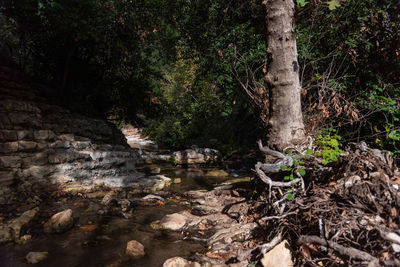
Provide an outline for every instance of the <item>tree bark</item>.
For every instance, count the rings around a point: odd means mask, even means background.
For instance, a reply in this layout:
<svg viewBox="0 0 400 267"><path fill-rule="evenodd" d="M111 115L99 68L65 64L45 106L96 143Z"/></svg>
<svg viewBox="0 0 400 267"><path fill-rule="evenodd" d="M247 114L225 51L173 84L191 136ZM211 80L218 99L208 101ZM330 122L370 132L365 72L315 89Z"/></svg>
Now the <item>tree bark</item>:
<svg viewBox="0 0 400 267"><path fill-rule="evenodd" d="M277 148L279 151L288 146L299 144L305 140L304 126L302 117L301 104L301 87L299 79L299 67L297 58L296 35L294 29L294 4L293 0L264 0L264 4L266 9L266 20L267 64L267 73L265 77L266 88L269 92L270 98L268 128L268 146Z"/></svg>

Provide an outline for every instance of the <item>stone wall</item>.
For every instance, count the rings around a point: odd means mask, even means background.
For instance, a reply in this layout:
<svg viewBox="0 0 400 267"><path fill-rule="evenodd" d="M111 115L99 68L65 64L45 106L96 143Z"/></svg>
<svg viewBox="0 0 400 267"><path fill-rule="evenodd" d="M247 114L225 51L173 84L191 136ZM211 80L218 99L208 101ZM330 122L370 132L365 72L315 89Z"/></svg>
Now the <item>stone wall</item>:
<svg viewBox="0 0 400 267"><path fill-rule="evenodd" d="M16 191L16 186L29 188L34 182L82 186L91 186L99 184L114 186L132 186L141 182L144 176L135 170L135 151L129 148L123 135L112 125L103 120L90 118L72 113L66 109L56 105L50 104L49 99L43 96L45 92L40 86L35 86L27 77L13 69L0 66L0 203L6 203L12 200L13 191Z"/></svg>

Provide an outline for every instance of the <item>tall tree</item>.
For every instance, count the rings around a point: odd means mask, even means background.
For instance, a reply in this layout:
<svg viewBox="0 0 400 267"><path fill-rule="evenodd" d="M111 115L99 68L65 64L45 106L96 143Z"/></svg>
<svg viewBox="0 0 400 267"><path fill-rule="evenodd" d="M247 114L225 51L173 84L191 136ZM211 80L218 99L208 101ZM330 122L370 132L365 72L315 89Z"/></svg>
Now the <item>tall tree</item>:
<svg viewBox="0 0 400 267"><path fill-rule="evenodd" d="M299 79L299 67L297 58L296 35L294 29L294 4L293 0L265 0L263 3L266 9L266 22L267 62L267 72L265 77L266 87L269 92L270 97L269 101L268 142L269 146L281 149L286 146L301 143L305 138L304 127L301 108L301 87Z"/></svg>

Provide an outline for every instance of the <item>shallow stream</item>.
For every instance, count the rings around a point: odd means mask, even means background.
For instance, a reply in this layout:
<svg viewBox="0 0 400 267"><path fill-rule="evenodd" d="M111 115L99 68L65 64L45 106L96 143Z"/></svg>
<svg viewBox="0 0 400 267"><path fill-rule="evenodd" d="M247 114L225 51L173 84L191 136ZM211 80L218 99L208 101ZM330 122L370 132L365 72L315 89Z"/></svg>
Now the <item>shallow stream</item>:
<svg viewBox="0 0 400 267"><path fill-rule="evenodd" d="M102 195L82 197L61 197L55 202L41 204L40 220L34 222L34 226L28 234L32 235L32 239L21 245L17 244L11 244L4 246L0 246L0 267L11 267L28 266L24 257L31 251L48 251L49 255L46 259L34 266L55 266L59 267L88 266L161 266L166 259L176 256L180 256L188 259L196 253L203 253L206 249L204 243L185 240L185 233L154 230L150 228L150 223L161 218L165 215L191 208L184 200L174 199L167 199L165 204L154 202L145 203L141 202L134 203L132 217L127 219L117 214L99 215L98 211L102 208L101 203ZM181 178L181 183L173 184L165 190L172 192L182 193L191 190L203 189L210 190L216 185L233 178L232 176L220 177L207 176L207 172L216 169L208 168L179 168L167 164L160 166L144 166L137 168L148 175L152 175L156 172L171 178ZM41 224L53 214L68 208L72 209L76 221L72 229L63 234L51 235L46 235ZM144 258L137 260L129 260L124 257L126 243L130 240L136 240L144 245L146 254Z"/></svg>

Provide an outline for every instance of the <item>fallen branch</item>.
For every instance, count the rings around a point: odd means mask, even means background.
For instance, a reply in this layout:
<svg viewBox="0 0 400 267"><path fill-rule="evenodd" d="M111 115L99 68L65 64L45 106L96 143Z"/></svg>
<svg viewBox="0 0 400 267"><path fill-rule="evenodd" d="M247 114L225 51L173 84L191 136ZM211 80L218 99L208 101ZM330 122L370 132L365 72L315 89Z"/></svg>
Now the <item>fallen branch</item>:
<svg viewBox="0 0 400 267"><path fill-rule="evenodd" d="M328 241L321 238L317 236L306 236L302 235L304 236L300 236L297 242L300 245L307 243L316 243L320 245L329 247L341 254L349 257L353 259L356 259L366 261L375 261L378 259L371 255L366 252L350 247L346 247L332 241Z"/></svg>
<svg viewBox="0 0 400 267"><path fill-rule="evenodd" d="M380 228L376 227L376 228L379 232L382 238L384 239L400 245L400 236L395 233L391 232L387 232Z"/></svg>
<svg viewBox="0 0 400 267"><path fill-rule="evenodd" d="M282 238L282 234L280 233L275 237L268 243L262 244L264 245L259 246L260 249L262 254L265 254L272 249L281 242Z"/></svg>
<svg viewBox="0 0 400 267"><path fill-rule="evenodd" d="M258 248L263 255L267 253L267 252L271 250L277 245L281 242L282 238L282 234L280 233L269 242L261 245L255 248L243 251L240 253L239 253L238 257L237 257L239 261L242 261L249 257L252 253L252 252L257 250Z"/></svg>
<svg viewBox="0 0 400 267"><path fill-rule="evenodd" d="M299 212L295 211L297 212L289 212L280 216L268 216L262 217L259 221L277 220L279 220L291 215L297 214Z"/></svg>

